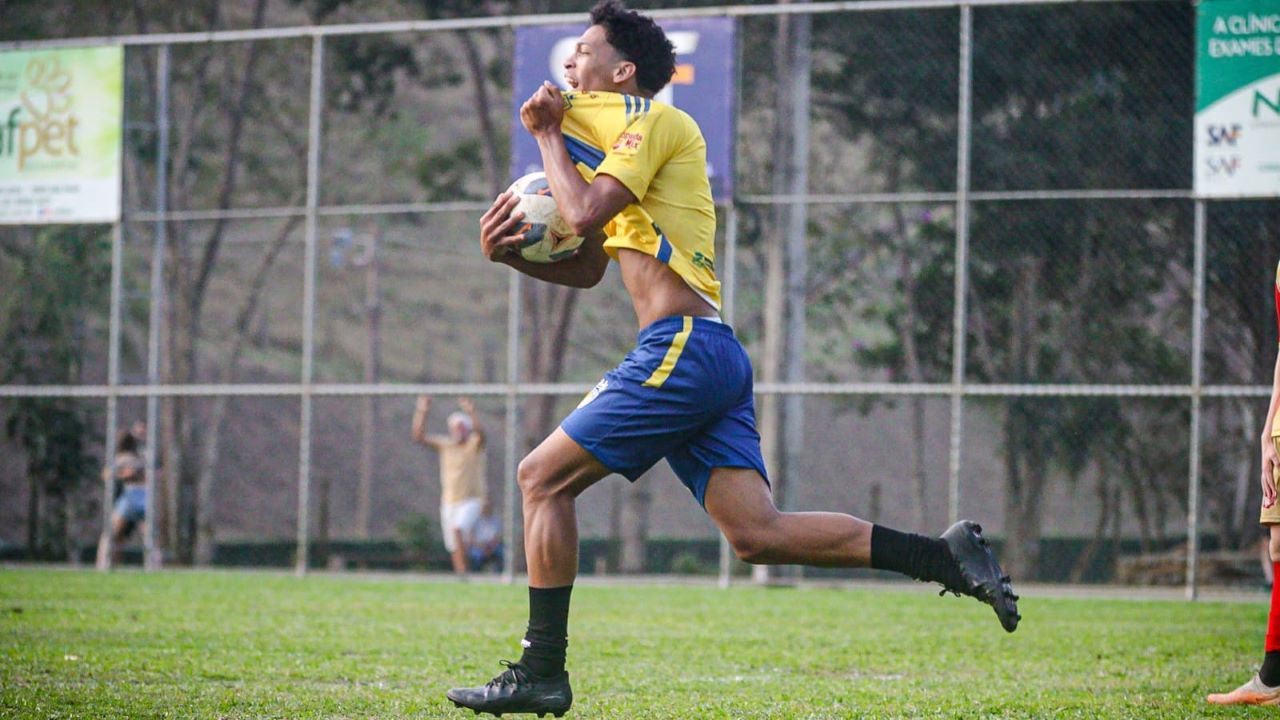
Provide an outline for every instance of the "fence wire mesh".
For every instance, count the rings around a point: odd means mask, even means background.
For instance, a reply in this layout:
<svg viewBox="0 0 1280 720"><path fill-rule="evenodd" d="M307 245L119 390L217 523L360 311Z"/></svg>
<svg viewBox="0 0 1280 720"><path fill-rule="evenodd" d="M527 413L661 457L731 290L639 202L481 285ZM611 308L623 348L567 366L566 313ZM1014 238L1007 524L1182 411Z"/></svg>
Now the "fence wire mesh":
<svg viewBox="0 0 1280 720"><path fill-rule="evenodd" d="M1275 345L1271 295L1280 200L1206 203L1204 275L1196 273L1196 202L1190 191L1195 8L1184 1L926 7L819 4L813 16L782 7L734 6L741 52L736 151L738 197L719 209L718 249L734 326L756 362L761 427L781 505L844 511L912 530L936 531L956 514L978 517L997 535L1019 576L1060 581L1183 582L1193 531L1208 553L1200 578L1225 582L1253 578L1258 451ZM448 568L438 532L439 463L409 437L415 394L433 393L432 433L460 395L473 396L487 436L486 490L507 523L508 557L520 558L514 465L632 345L635 325L615 271L590 294L511 280L475 252L476 217L508 179L510 107L513 28L482 21L467 29L353 28L341 34L128 46L122 288L118 320L111 313L111 233L98 228L11 229L0 241L5 436L0 534L4 552L85 559L102 526L105 397L117 396L115 428L145 417L145 394L162 397L153 448L160 461L157 540L171 561ZM718 532L664 464L633 485L613 476L580 498L584 572L716 572ZM152 247L161 229L165 239L160 382L147 377ZM780 147L805 137L799 195ZM778 100L801 77L810 104L795 113ZM314 305L306 305L308 242L316 253ZM108 375L112 323L119 329L119 378ZM308 547L296 542L301 488L305 488ZM809 65L796 58L796 38L807 38Z"/></svg>

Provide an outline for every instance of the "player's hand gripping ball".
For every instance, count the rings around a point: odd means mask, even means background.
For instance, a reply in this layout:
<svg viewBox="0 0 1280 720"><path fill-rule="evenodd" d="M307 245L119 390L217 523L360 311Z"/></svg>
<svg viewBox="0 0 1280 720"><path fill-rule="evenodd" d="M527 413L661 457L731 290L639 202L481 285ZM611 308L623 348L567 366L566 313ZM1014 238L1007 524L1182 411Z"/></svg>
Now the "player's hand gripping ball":
<svg viewBox="0 0 1280 720"><path fill-rule="evenodd" d="M551 193L551 189L544 172L535 172L517 179L507 190L519 199L511 214L523 212L524 223L514 231L521 234L525 236L517 249L525 260L538 263L552 263L571 257L583 241L582 237L575 234L567 222L561 217Z"/></svg>

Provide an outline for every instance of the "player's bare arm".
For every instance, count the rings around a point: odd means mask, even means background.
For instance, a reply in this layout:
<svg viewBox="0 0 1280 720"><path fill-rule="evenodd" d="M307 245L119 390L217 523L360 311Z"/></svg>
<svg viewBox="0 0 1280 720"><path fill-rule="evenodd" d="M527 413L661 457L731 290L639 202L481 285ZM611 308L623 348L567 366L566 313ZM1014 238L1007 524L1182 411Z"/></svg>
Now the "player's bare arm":
<svg viewBox="0 0 1280 720"><path fill-rule="evenodd" d="M439 436L426 434L426 420L431 404L431 398L426 395L420 395L416 401L414 414L411 426L411 436L414 441L422 445L438 449L447 439Z"/></svg>
<svg viewBox="0 0 1280 720"><path fill-rule="evenodd" d="M481 250L491 261L505 264L527 275L543 281L575 288L591 288L603 278L609 259L603 248L605 236L599 231L585 235L584 241L573 256L555 263L532 263L521 257L518 248L523 236L519 231L523 218L522 213L512 213L520 198L509 192L504 192L498 196L481 218Z"/></svg>
<svg viewBox="0 0 1280 720"><path fill-rule="evenodd" d="M637 202L635 195L617 179L607 175L599 175L589 184L582 176L569 156L561 129L564 113L564 100L557 87L549 82L545 82L522 106L520 112L522 124L537 141L544 165L544 169L560 214L577 234L584 236L600 230L619 212L628 205Z"/></svg>
<svg viewBox="0 0 1280 720"><path fill-rule="evenodd" d="M1280 407L1280 355L1278 355L1273 374L1273 383L1270 403L1261 439L1261 483L1263 498L1263 508L1270 508L1275 504L1277 495L1274 479L1274 469L1280 465L1280 455L1278 455L1272 435L1276 415Z"/></svg>

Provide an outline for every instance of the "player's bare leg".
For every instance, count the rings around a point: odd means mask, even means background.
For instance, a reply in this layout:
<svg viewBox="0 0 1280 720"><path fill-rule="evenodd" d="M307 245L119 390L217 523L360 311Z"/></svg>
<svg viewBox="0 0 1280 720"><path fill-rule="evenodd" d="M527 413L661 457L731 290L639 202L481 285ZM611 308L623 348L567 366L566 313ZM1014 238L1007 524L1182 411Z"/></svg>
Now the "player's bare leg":
<svg viewBox="0 0 1280 720"><path fill-rule="evenodd" d="M1206 699L1210 704L1231 705L1280 705L1280 585L1273 585L1264 660L1258 672L1250 680L1231 692L1210 694ZM1280 525L1269 525L1269 552L1273 568L1280 563Z"/></svg>
<svg viewBox="0 0 1280 720"><path fill-rule="evenodd" d="M774 505L768 486L755 470L736 468L718 468L713 470L705 494L705 508L741 559L752 564L800 564L835 567L867 567L870 563L872 524L849 515L826 512L781 513Z"/></svg>
<svg viewBox="0 0 1280 720"><path fill-rule="evenodd" d="M464 539L462 531L455 527L452 532L454 549L451 553L451 561L454 572L458 575L465 575L467 571L467 546Z"/></svg>
<svg viewBox="0 0 1280 720"><path fill-rule="evenodd" d="M525 550L531 587L554 587L573 584L578 568L578 531L576 517L576 497L611 472L561 430L557 429L520 463L517 477L522 494Z"/></svg>
<svg viewBox="0 0 1280 720"><path fill-rule="evenodd" d="M569 598L578 567L578 533L576 517L576 496L607 475L610 471L558 428L520 463L517 476L523 500L525 550L530 582L530 623L523 643L524 653L518 663L502 662L509 668L482 687L451 689L446 696L460 707L499 714L521 712L562 716L572 704L572 693L564 666Z"/></svg>
<svg viewBox="0 0 1280 720"><path fill-rule="evenodd" d="M782 513L776 508L767 484L754 469L716 468L711 473L704 500L707 512L718 525L740 558L754 564L797 564L833 567L870 567L893 570L921 580L940 582L946 590L972 596L993 607L1004 628L1012 633L1020 619L1016 605L1017 599L980 533L981 528L966 520L956 524L937 539L901 533L845 514L825 512Z"/></svg>

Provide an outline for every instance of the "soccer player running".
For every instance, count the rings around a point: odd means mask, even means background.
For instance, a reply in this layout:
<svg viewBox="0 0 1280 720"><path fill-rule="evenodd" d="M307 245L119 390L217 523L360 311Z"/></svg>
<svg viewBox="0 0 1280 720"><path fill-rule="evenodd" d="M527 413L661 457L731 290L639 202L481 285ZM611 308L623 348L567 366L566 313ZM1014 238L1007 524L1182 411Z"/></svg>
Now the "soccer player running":
<svg viewBox="0 0 1280 720"><path fill-rule="evenodd" d="M1280 475L1280 420L1277 416L1280 409L1280 353L1278 353L1273 376L1273 389L1261 439L1261 476L1262 500L1260 523L1269 529L1269 552L1273 568L1280 570L1280 506L1277 502L1276 482ZM1207 700L1210 704L1230 705L1242 704L1259 705L1280 705L1280 581L1273 581L1272 585L1269 615L1264 647L1264 659L1257 674L1240 687L1228 693L1216 693L1208 695ZM1280 266L1278 264L1274 289L1278 327L1280 327ZM1280 580L1280 571L1276 575Z"/></svg>
<svg viewBox="0 0 1280 720"><path fill-rule="evenodd" d="M517 254L522 224L514 197L502 193L481 219L481 247L487 257L540 280L584 289L599 283L611 258L617 261L640 326L637 347L591 391L561 425L519 464L517 480L522 492L530 609L522 657L483 687L451 689L446 696L458 706L493 713L564 714L573 702L565 661L569 600L579 562L575 498L602 477L618 472L633 481L664 457L745 562L875 568L895 571L992 604L1003 627L1012 633L1019 621L1014 593L974 522L959 522L937 538L899 532L844 514L818 512L784 513L774 507L755 425L751 366L743 347L719 317L720 285L714 274L715 213L706 170L705 143L697 124L684 112L651 99L670 81L675 69L674 47L653 20L608 0L590 10L591 23L564 64L567 94L547 81L520 108L521 123L537 141L553 196L563 218L586 240L575 256L555 264L530 264Z"/></svg>

